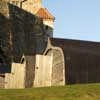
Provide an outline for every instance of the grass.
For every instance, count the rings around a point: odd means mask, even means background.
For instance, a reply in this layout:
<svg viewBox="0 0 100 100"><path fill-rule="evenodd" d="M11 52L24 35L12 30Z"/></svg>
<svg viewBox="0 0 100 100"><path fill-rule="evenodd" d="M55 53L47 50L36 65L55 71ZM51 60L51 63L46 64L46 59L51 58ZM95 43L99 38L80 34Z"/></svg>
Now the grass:
<svg viewBox="0 0 100 100"><path fill-rule="evenodd" d="M0 100L100 100L100 84L87 84L83 85L85 84L81 85L83 84L79 85L78 84L76 85L72 85L57 87L51 87L39 88L23 89L1 89L0 92Z"/></svg>

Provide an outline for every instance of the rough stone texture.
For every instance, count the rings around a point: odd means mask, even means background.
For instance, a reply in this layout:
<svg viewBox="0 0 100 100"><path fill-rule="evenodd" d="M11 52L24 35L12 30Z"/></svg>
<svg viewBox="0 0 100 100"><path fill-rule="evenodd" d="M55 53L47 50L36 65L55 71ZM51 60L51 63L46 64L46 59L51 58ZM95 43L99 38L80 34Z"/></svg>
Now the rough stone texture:
<svg viewBox="0 0 100 100"><path fill-rule="evenodd" d="M8 4L6 0L1 1L1 0L0 1L0 13L6 16L6 17L9 15L8 10L9 12L8 8Z"/></svg>
<svg viewBox="0 0 100 100"><path fill-rule="evenodd" d="M11 73L7 74L9 73L5 74L5 81L6 85L5 83L5 88L25 88L25 72L26 68L25 70L25 64L13 63L12 62L12 66Z"/></svg>
<svg viewBox="0 0 100 100"><path fill-rule="evenodd" d="M35 74L35 56L25 56L24 59L26 64L25 71L25 87L28 88L33 87L34 80Z"/></svg>
<svg viewBox="0 0 100 100"><path fill-rule="evenodd" d="M22 8L27 11L34 14L39 10L39 8L43 7L42 6L42 0L27 0L22 3Z"/></svg>
<svg viewBox="0 0 100 100"><path fill-rule="evenodd" d="M51 86L58 86L56 85L60 86L58 85L64 85L65 84L64 81L64 76L65 78L64 74L63 70L64 72L64 63L63 58L65 57L63 57L61 52L58 48L54 48L51 46L52 47L48 48L49 49L45 52L46 56L51 56L52 58L52 70L51 74L52 72L51 77Z"/></svg>
<svg viewBox="0 0 100 100"><path fill-rule="evenodd" d="M9 14L8 11L8 3L4 1L0 1L0 51L2 54L3 58L5 58L6 62L4 63L9 64L10 62L10 53L11 55L9 48L10 50L10 23L8 19Z"/></svg>
<svg viewBox="0 0 100 100"><path fill-rule="evenodd" d="M21 64L19 63L13 63L11 69L11 73L6 73L5 76L5 80L4 78L6 85L5 83L3 87L6 88L29 88L33 87L34 80L35 74L35 59L34 58L36 57L32 56L24 56L22 59ZM0 83L3 83L1 80Z"/></svg>
<svg viewBox="0 0 100 100"><path fill-rule="evenodd" d="M11 5L10 6L10 16L12 17L10 17L12 21L12 35L13 39L12 37L13 49L13 56L14 62L20 62L21 59L23 54L25 55L26 63L26 75L25 79L26 77L25 87L31 87L33 86L34 76L34 69L35 61L35 57L34 57L36 53L38 54L42 54L44 50L46 47L46 42L48 42L44 40L48 37L45 38L45 33L43 28L44 28L43 24L40 19L39 19L33 15L15 6ZM13 7L14 9L14 13L11 8ZM15 13L16 11L17 15ZM18 16L19 15L21 16Z"/></svg>
<svg viewBox="0 0 100 100"><path fill-rule="evenodd" d="M52 85L58 85L62 84L63 78L64 77L63 74L63 65L64 61L63 63L63 58L60 51L58 50L53 50L53 59L52 72Z"/></svg>
<svg viewBox="0 0 100 100"><path fill-rule="evenodd" d="M36 53L36 49L38 46L38 44L36 40L40 41L39 40L40 37L38 35L42 36L42 38L44 34L43 33L43 26L42 22L33 15L15 6L11 5L9 6L10 12L10 16L12 24L12 34L13 40L12 38L13 48L13 52L15 60L16 62L17 60L20 61L20 56L21 58L23 54L26 55L34 55ZM12 10L13 9L15 10Z"/></svg>
<svg viewBox="0 0 100 100"><path fill-rule="evenodd" d="M6 15L5 15L6 17L4 17L2 14L2 19L0 19L1 21L1 26L0 24L1 29L1 33L0 35L2 36L1 38L3 39L8 38L5 40L8 40L11 45L11 49L10 49L12 53L13 59L16 62L20 62L20 60L23 54L28 55L33 55L37 53L42 53L44 50L46 46L47 38L45 35L44 26L41 20L34 15L21 9L22 8L18 8L18 7L11 4L8 4L8 6L7 5L7 2L2 2L5 4L3 8L2 9L6 6L8 7L7 8L6 13L8 14ZM6 16L9 15L9 18L5 18L8 17ZM7 22L7 20L10 24L10 26ZM7 28L4 28L6 24ZM3 13L5 12L3 11L2 11Z"/></svg>
<svg viewBox="0 0 100 100"><path fill-rule="evenodd" d="M81 41L79 40L62 39L55 38L51 38L50 41L53 46L53 47L57 47L62 48L64 54L65 68L65 80L66 84L70 84L85 83L99 83L100 81L99 74L100 76L100 60L99 62L100 54L100 43L98 42Z"/></svg>
<svg viewBox="0 0 100 100"><path fill-rule="evenodd" d="M37 53L40 54L42 54L46 47L47 42L47 38L50 36L52 28L51 30L48 25L48 29L47 30L47 26L45 26L41 20L31 13L26 11L21 8L18 7L17 3L22 3L20 2L11 0L8 2L7 3L7 0L4 1L0 1L1 9L0 11L2 15L0 16L3 18L0 18L1 22L0 28L1 30L1 34L0 34L2 39L8 38L6 40L9 42L10 46L10 51L12 55L10 55L13 59L16 62L20 62L20 60L23 54L28 55L33 55ZM41 1L39 0L34 0L30 1L25 1L30 4L30 2L35 2L36 4L41 5ZM28 9L30 6L31 5L27 5ZM17 6L15 6L16 4ZM10 4L11 3L13 4ZM7 28L4 28L5 27Z"/></svg>
<svg viewBox="0 0 100 100"><path fill-rule="evenodd" d="M51 81L52 67L52 57L50 56L36 55L36 59L35 72L35 76L34 85L32 86L36 87L40 87L51 86Z"/></svg>
<svg viewBox="0 0 100 100"><path fill-rule="evenodd" d="M0 88L4 88L5 86L5 74L0 74Z"/></svg>
<svg viewBox="0 0 100 100"><path fill-rule="evenodd" d="M25 87L31 87L33 85L34 77L34 69L35 57L33 57L37 54L43 54L44 51L46 47L48 36L49 38L49 32L47 35L46 33L48 30L44 24L43 25L43 20L40 19L31 13L26 11L21 8L20 9L21 5L19 7L19 4L18 5L15 3L20 3L18 1L14 1L14 2L11 0L10 1L9 3L7 0L3 1L0 1L0 38L6 41L7 42L6 45L8 46L8 50L7 48L5 52L1 47L0 49L1 50L0 52L3 52L1 56L1 57L6 63L6 64L10 63L11 64L12 62L19 63L21 62L21 59L23 55L26 57L26 68L25 79L26 77ZM6 77L8 77L8 79L14 77L10 74ZM17 63L15 67L17 68ZM0 43L1 45L1 41ZM4 41L3 43L5 43ZM6 59L7 57L7 61ZM32 61L33 59L33 63ZM16 85L15 87L17 87ZM18 66L19 68L19 65ZM13 70L13 67L12 68Z"/></svg>
<svg viewBox="0 0 100 100"><path fill-rule="evenodd" d="M3 18L0 18L1 22L0 28L2 32L1 33L3 39L8 38L5 40L8 40L10 44L11 48L11 52L13 52L10 54L13 54L14 61L19 62L21 57L24 53L28 55L29 55L33 54L32 55L36 53L42 53L45 49L47 41L47 39L49 36L48 34L44 34L48 31L45 29L45 25L43 25L43 22L38 18L34 15L29 12L26 11L16 6L15 5L13 1L12 0L12 4L8 3L10 2L4 1L5 2L1 1L0 1L1 3L0 4L2 8L0 11L2 15L0 16ZM35 2L39 2L39 3L42 1L33 1ZM3 27L7 26L6 27L6 28ZM16 2L18 2L17 0ZM28 0L27 2L29 2ZM4 34L5 32L5 36Z"/></svg>
<svg viewBox="0 0 100 100"><path fill-rule="evenodd" d="M1 59L4 61L6 61L6 64L10 63L11 64L10 60L14 62L19 63L23 55L28 56L33 55L33 56L37 53L42 53L44 50L46 46L45 35L44 27L42 21L34 15L33 15L14 5L10 4L6 2L1 2L0 0L0 8L2 5L2 9L0 9L0 34L1 38L9 43L9 49L5 50L7 51L2 51L2 50L0 47ZM32 61L31 57L26 57L29 59L26 59L27 64L26 69L27 69L26 74L26 80L28 80L26 84L25 83L26 87L30 87L33 86L34 74L34 59L32 63L31 59ZM9 80L10 76L12 77L12 75L11 74L9 77L7 77ZM7 50L9 50L10 53L9 54ZM8 58L10 57L11 57L9 61ZM34 56L33 58L35 59ZM7 57L7 62L6 60ZM1 41L0 43L1 45Z"/></svg>

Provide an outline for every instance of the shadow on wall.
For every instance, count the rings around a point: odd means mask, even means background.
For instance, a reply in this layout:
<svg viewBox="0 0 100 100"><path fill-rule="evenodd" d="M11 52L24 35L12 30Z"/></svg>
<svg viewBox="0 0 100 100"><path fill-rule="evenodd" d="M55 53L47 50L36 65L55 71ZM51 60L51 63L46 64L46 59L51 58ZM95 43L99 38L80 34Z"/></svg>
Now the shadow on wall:
<svg viewBox="0 0 100 100"><path fill-rule="evenodd" d="M8 26L9 22L7 18L2 14L0 12L0 73L7 73L11 71L10 64L11 60L10 59L10 52L9 51L10 47L9 46L9 41L8 43L9 39L9 30Z"/></svg>
<svg viewBox="0 0 100 100"><path fill-rule="evenodd" d="M9 49L1 51L3 50L0 47L0 58L2 58L0 62L5 61L7 65L12 63L11 61L15 62L16 63L20 63L23 55L24 54L26 62L26 67L27 65L26 71L27 69L26 77L26 81L29 80L26 85L26 87L32 86L32 83L34 79L34 74L35 54L41 54L43 53L45 49L47 44L48 34L46 34L47 29L51 28L44 25L43 26L43 21L36 16L18 7L11 4L8 4L8 7L6 7L7 9L6 14L3 13L5 13L3 9L2 10L2 12L0 8L0 12L3 14L0 14L0 38L6 41L9 45L8 47ZM7 69L3 67L5 71ZM3 8L5 8L5 4L4 6ZM1 72L1 68L0 70Z"/></svg>
<svg viewBox="0 0 100 100"><path fill-rule="evenodd" d="M25 87L32 87L34 79L35 66L34 67L35 63L35 55L37 54L41 54L43 53L45 49L47 44L48 36L47 36L45 28L47 28L44 24L43 26L43 21L36 16L18 7L11 4L9 4L9 16L11 24L12 47L13 62L20 63L21 61L21 59L24 53L24 55L26 63L26 78ZM49 30L49 27L48 28Z"/></svg>
<svg viewBox="0 0 100 100"><path fill-rule="evenodd" d="M11 28L12 37L13 51L13 57L15 62L20 62L20 60L23 54L26 56L32 56L33 54L33 57L36 53L41 54L42 54L46 47L47 41L48 36L47 36L45 28L46 28L45 24L44 26L42 20L37 17L34 15L20 8L18 8L18 7L11 4L9 4L9 10L11 25L12 25Z"/></svg>
<svg viewBox="0 0 100 100"><path fill-rule="evenodd" d="M66 84L78 84L83 83L81 84L86 83L100 83L100 76L99 78L100 74L100 42L96 42L82 41L78 40L62 39L52 38L51 41L51 43L53 46L62 48L62 49L64 53L65 67L65 80Z"/></svg>

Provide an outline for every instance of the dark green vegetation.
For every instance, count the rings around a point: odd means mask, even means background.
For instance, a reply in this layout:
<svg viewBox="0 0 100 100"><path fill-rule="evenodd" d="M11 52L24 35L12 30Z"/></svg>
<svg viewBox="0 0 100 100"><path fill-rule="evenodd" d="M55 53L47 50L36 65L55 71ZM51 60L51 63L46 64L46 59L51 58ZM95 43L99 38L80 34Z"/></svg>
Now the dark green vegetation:
<svg viewBox="0 0 100 100"><path fill-rule="evenodd" d="M69 86L71 85L60 87L53 87L43 88L39 88L23 89L9 89L11 90L7 89L9 90L5 89L1 89L0 92L0 100L100 100L100 84L89 84L87 85L73 85Z"/></svg>

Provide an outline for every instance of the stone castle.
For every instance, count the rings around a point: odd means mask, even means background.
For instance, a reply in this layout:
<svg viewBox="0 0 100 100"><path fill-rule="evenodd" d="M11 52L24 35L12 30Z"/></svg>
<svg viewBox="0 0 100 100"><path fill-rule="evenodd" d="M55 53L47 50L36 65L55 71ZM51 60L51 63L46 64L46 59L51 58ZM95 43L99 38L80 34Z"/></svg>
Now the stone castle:
<svg viewBox="0 0 100 100"><path fill-rule="evenodd" d="M100 82L100 77L99 79L100 73L100 43L96 42L85 41L79 40L63 39L53 38L54 21L55 19L53 15L42 5L42 0L0 0L0 88L29 88L33 87L54 86L58 86L67 84L86 83L96 83Z"/></svg>
<svg viewBox="0 0 100 100"><path fill-rule="evenodd" d="M26 81L24 86L27 87L31 87L33 83L34 78L34 70L36 59L36 54L43 54L47 45L48 39L48 37L53 37L54 19L55 19L53 15L42 5L42 0L0 0L0 30L1 48L1 65L4 71L5 72L1 71L1 80L5 81L6 76L9 77L6 79L9 79L11 75L5 75L5 73L9 73L8 72L11 74L13 72L9 72L12 71L13 67L12 65L15 63L14 66L16 66L18 68L17 64L20 64L23 63L23 56L25 57L26 65L25 69L27 70L24 77L26 78L24 80ZM2 79L2 74L4 74L4 77ZM30 72L30 71L32 71L31 75ZM11 83L10 81L9 84ZM21 73L23 73L22 71ZM27 81L28 80L30 81Z"/></svg>
<svg viewBox="0 0 100 100"><path fill-rule="evenodd" d="M42 2L41 0L2 0L4 1L0 1L0 12L2 19L1 17L1 22L0 24L2 24L1 27L1 38L6 41L7 41L9 45L9 49L12 51L9 53L13 54L11 53L15 54L14 56L12 55L10 56L13 56L15 60L16 60L15 56L20 58L23 53L24 52L29 53L33 53L37 52L38 53L42 53L44 50L44 46L46 46L47 41L48 37L53 37L53 30L54 18L49 12L46 8L43 7ZM5 26L6 28L3 27ZM3 35L5 34L6 36ZM26 48L27 50L24 49ZM18 63L18 58L17 61ZM5 20L5 24L4 22ZM27 47L24 47L25 46ZM33 49L35 50L32 50Z"/></svg>

